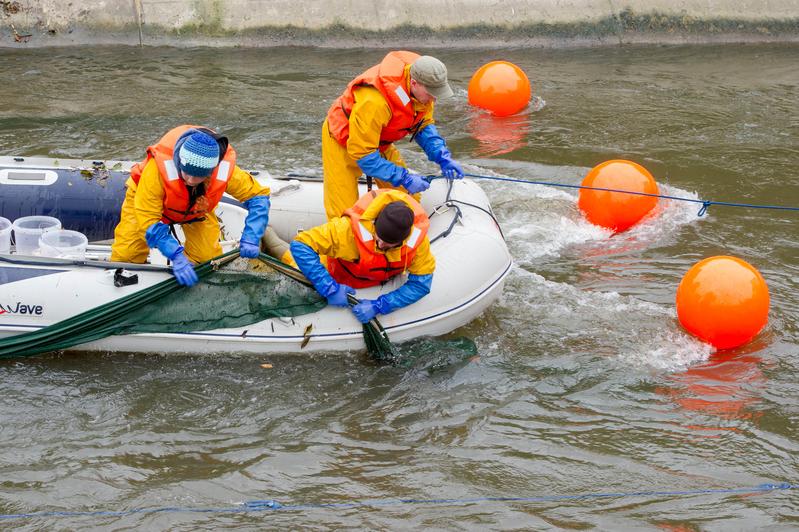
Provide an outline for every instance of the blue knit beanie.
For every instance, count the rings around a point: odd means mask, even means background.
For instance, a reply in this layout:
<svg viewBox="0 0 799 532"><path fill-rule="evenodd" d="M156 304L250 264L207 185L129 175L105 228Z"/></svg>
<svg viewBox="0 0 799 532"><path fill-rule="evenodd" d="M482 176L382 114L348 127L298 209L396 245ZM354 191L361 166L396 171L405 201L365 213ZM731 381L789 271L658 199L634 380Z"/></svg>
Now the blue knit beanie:
<svg viewBox="0 0 799 532"><path fill-rule="evenodd" d="M182 172L194 177L204 177L210 175L219 163L219 146L216 139L206 133L197 131L188 136L180 148L178 157L179 167Z"/></svg>

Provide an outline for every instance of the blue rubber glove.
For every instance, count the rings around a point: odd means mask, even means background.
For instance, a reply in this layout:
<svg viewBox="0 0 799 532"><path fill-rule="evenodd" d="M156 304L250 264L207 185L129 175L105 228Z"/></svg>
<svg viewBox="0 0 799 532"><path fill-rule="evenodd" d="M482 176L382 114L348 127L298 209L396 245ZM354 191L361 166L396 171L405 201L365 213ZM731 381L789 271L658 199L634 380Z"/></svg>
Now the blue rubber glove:
<svg viewBox="0 0 799 532"><path fill-rule="evenodd" d="M465 176L463 170L459 164L451 158L451 156L447 150L447 155L444 155L439 162L442 174L445 177L449 179L461 179Z"/></svg>
<svg viewBox="0 0 799 532"><path fill-rule="evenodd" d="M299 268L312 284L319 294L326 298L329 304L336 306L348 306L347 295L349 293L355 294L355 290L351 287L347 285L337 283L330 275L322 264L317 253L308 245L295 240L290 243L291 254Z"/></svg>
<svg viewBox="0 0 799 532"><path fill-rule="evenodd" d="M145 233L145 239L149 248L157 248L168 260L174 260L174 257L183 250L180 244L170 233L170 229L168 225L161 222L156 222L149 227Z"/></svg>
<svg viewBox="0 0 799 532"><path fill-rule="evenodd" d="M415 139L425 152L429 160L439 164L443 175L450 179L459 179L464 177L464 173L460 165L453 159L450 151L449 151L443 138L438 132L435 124L430 124L423 129L416 135Z"/></svg>
<svg viewBox="0 0 799 532"><path fill-rule="evenodd" d="M355 290L351 287L345 284L336 283L336 289L326 296L329 305L344 307L348 307L349 305L347 294L355 294Z"/></svg>
<svg viewBox="0 0 799 532"><path fill-rule="evenodd" d="M379 151L375 151L364 157L357 160L357 163L365 175L391 183L393 186L398 187L403 185L403 181L406 177L408 173L407 169L392 162L380 156Z"/></svg>
<svg viewBox="0 0 799 532"><path fill-rule="evenodd" d="M351 310L357 319L362 323L367 323L375 317L378 313L375 300L361 300L360 302L351 308Z"/></svg>
<svg viewBox="0 0 799 532"><path fill-rule="evenodd" d="M255 196L242 203L248 211L241 237L241 244L240 248L243 252L245 242L251 244L260 242L268 223L269 216L270 202L269 196L263 195ZM250 259L255 257L246 257Z"/></svg>
<svg viewBox="0 0 799 532"><path fill-rule="evenodd" d="M336 290L337 284L333 279L325 268L321 263L318 253L309 246L301 242L295 240L290 243L290 252L298 267L313 285L319 294L325 297Z"/></svg>
<svg viewBox="0 0 799 532"><path fill-rule="evenodd" d="M430 183L426 180L420 175L408 172L405 178L401 184L410 194L414 194L426 190L430 187Z"/></svg>
<svg viewBox="0 0 799 532"><path fill-rule="evenodd" d="M194 286L199 280L193 266L186 256L183 252L183 248L181 247L178 253L172 258L173 270L173 274L179 284L188 287Z"/></svg>
<svg viewBox="0 0 799 532"><path fill-rule="evenodd" d="M260 253L260 246L244 240L240 240L239 252L241 257L244 258L253 259L258 257Z"/></svg>
<svg viewBox="0 0 799 532"><path fill-rule="evenodd" d="M408 278L404 284L395 290L386 294L379 296L374 302L374 306L379 314L387 314L401 308L409 305L419 300L430 292L433 275L431 274L421 275L409 274Z"/></svg>
<svg viewBox="0 0 799 532"><path fill-rule="evenodd" d="M433 124L429 124L416 134L414 138L417 143L424 151L430 161L440 163L440 154L444 151L448 152L445 141L442 136L438 133L436 126Z"/></svg>

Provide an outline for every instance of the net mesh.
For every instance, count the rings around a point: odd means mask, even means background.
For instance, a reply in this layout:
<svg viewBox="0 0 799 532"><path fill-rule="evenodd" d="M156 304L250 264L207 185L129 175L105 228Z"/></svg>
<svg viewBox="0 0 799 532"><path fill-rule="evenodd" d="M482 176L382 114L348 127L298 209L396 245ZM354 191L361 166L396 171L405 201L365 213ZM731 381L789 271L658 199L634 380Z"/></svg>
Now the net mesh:
<svg viewBox="0 0 799 532"><path fill-rule="evenodd" d="M326 306L326 301L314 290L292 280L272 269L262 268L254 271L247 266L248 260L239 259L227 267L204 279L189 291L180 291L166 295L155 303L148 304L116 324L117 334L126 334L148 332L187 332L239 327L253 324L270 318L298 316L318 311Z"/></svg>

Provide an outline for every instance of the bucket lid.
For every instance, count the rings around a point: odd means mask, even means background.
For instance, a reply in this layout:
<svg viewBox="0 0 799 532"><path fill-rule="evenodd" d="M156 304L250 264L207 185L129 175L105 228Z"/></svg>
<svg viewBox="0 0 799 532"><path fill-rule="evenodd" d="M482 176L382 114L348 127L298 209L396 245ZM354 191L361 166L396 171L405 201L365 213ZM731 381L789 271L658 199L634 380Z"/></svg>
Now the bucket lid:
<svg viewBox="0 0 799 532"><path fill-rule="evenodd" d="M13 222L13 228L15 232L26 233L41 233L43 232L61 228L61 223L59 219L47 216L28 216L24 217L18 218Z"/></svg>
<svg viewBox="0 0 799 532"><path fill-rule="evenodd" d="M48 231L42 234L39 239L41 246L47 246L59 249L69 249L85 247L88 243L87 237L82 233L71 230L57 229L59 230Z"/></svg>

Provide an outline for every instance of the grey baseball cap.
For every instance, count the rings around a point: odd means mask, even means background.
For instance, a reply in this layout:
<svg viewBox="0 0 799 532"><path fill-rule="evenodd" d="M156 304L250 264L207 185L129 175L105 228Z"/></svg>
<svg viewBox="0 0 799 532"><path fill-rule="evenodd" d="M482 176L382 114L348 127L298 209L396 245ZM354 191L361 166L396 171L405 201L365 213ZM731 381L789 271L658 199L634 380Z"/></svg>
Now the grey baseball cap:
<svg viewBox="0 0 799 532"><path fill-rule="evenodd" d="M427 91L438 99L443 98L449 98L454 94L448 82L446 66L439 60L431 56L421 56L414 61L410 68L410 74L413 79L422 84Z"/></svg>

